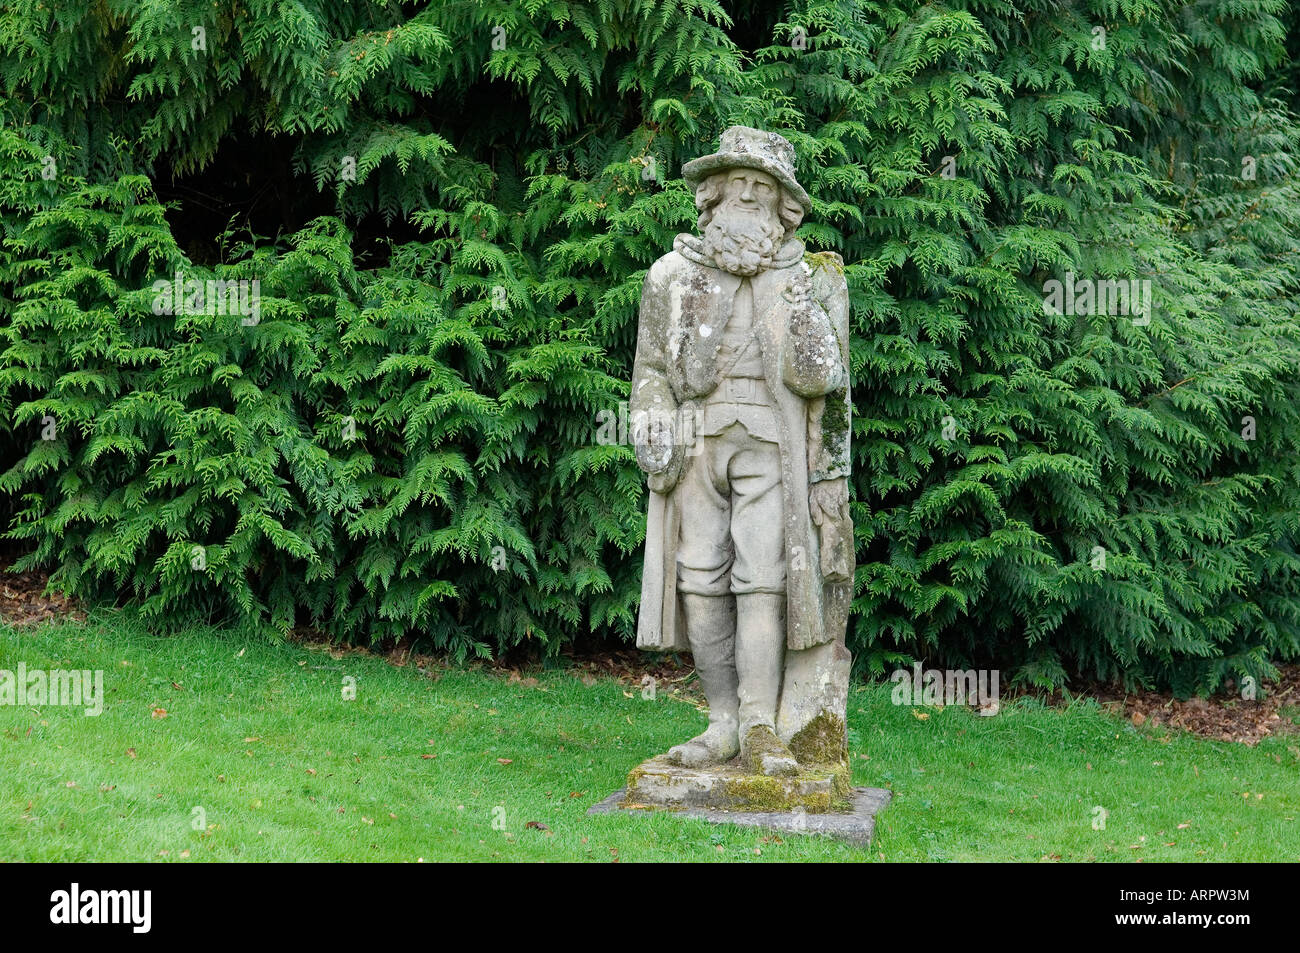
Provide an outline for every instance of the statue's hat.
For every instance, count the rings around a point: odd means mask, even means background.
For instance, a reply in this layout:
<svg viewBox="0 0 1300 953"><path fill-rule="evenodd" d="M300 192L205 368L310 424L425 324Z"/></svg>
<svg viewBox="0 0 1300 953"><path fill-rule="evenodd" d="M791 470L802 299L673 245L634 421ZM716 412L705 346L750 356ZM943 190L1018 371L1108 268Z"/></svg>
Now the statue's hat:
<svg viewBox="0 0 1300 953"><path fill-rule="evenodd" d="M773 176L801 205L806 213L811 212L811 199L795 178L795 152L790 142L778 134L742 126L731 126L722 133L719 152L698 158L686 163L682 169L683 178L694 189L709 175L717 171L740 167L756 169Z"/></svg>

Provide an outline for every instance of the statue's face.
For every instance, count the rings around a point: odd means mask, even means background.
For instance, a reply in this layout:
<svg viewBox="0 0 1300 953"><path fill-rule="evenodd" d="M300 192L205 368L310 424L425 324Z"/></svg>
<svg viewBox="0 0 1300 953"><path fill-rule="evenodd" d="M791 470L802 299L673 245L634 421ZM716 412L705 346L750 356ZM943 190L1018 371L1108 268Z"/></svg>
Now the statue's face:
<svg viewBox="0 0 1300 953"><path fill-rule="evenodd" d="M772 176L759 170L739 168L729 171L723 198L723 204L728 207L753 213L764 213L773 220L777 215L781 192L779 182Z"/></svg>
<svg viewBox="0 0 1300 953"><path fill-rule="evenodd" d="M705 253L713 258L717 267L737 275L749 276L770 267L774 255L781 243L784 229L779 216L782 188L774 177L762 171L745 168L737 168L719 173L711 181L710 189L716 189L717 201L701 219L703 231L701 236Z"/></svg>

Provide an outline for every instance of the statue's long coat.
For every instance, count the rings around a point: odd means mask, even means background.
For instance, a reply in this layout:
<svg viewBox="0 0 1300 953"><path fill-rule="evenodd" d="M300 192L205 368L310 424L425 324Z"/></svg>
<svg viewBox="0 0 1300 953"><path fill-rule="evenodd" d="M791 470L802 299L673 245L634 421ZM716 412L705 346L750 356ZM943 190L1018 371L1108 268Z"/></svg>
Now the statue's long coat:
<svg viewBox="0 0 1300 953"><path fill-rule="evenodd" d="M752 277L754 324L762 349L766 381L777 402L787 565L787 647L802 649L843 638L853 560L851 523L846 519L819 529L810 521L809 483L846 477L849 471L848 293L841 260L832 253L805 256L802 242L792 239L783 246L772 267ZM696 406L718 383L717 354L742 278L717 268L701 252L698 238L681 234L672 251L653 264L644 282L630 408L632 421L647 413L674 415L677 443L688 443ZM676 550L679 528L675 495L682 466L693 465L689 447L678 447L678 465L663 474L652 474L638 638L639 648L689 650L676 591ZM791 300L798 284L810 288L812 305L796 308Z"/></svg>

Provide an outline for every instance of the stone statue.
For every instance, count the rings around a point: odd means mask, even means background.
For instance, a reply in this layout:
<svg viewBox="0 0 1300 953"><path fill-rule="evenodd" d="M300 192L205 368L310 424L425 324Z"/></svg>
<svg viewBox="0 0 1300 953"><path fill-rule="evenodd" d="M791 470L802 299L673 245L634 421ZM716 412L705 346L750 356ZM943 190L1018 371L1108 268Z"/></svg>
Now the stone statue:
<svg viewBox="0 0 1300 953"><path fill-rule="evenodd" d="M811 765L842 766L847 762L845 722L850 657L843 643L855 561L848 500L850 411L847 284L838 254L809 254L794 233L812 202L795 177L794 148L778 134L735 125L722 133L720 151L685 164L682 177L694 188L701 235L678 235L672 251L655 262L644 281L630 407L638 465L648 474L650 496L638 646L650 650L691 650L709 709L708 729L655 761L686 768L709 768L739 758L740 771L772 778L794 778Z"/></svg>

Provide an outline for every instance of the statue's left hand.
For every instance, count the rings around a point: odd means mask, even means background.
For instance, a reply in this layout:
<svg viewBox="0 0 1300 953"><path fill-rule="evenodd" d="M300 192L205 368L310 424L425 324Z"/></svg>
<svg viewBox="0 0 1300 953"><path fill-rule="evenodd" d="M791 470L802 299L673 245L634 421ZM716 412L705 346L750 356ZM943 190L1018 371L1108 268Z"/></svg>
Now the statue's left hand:
<svg viewBox="0 0 1300 953"><path fill-rule="evenodd" d="M811 281L806 280L796 280L783 292L783 296L796 313L803 309L810 307L813 302Z"/></svg>
<svg viewBox="0 0 1300 953"><path fill-rule="evenodd" d="M826 521L843 522L848 519L848 490L846 477L814 483L810 490L809 501L810 515L815 525L821 527Z"/></svg>

